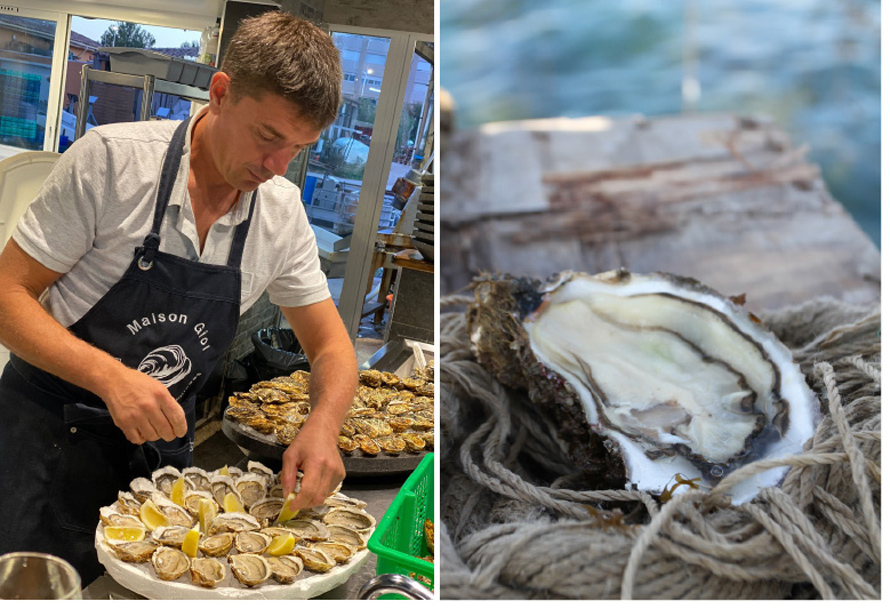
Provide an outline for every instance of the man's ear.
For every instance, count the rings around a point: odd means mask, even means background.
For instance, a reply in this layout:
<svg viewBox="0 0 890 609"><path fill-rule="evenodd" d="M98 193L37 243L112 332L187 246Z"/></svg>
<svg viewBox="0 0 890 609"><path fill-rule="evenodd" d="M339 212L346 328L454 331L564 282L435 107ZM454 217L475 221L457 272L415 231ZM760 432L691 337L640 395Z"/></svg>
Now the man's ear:
<svg viewBox="0 0 890 609"><path fill-rule="evenodd" d="M230 90L231 79L229 75L221 71L217 71L212 77L208 93L211 108L216 107L222 104L226 97L231 95Z"/></svg>

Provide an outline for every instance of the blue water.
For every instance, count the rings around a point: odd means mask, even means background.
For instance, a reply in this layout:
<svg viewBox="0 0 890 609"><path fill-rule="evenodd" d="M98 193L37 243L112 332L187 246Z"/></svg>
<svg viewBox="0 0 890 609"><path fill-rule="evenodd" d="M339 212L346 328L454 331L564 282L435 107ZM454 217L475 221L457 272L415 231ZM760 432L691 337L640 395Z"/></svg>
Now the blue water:
<svg viewBox="0 0 890 609"><path fill-rule="evenodd" d="M831 194L844 204L871 239L880 245L880 4L878 0L556 0L549 2L526 0L447 0L441 3L441 83L456 99L459 127L472 127L490 121L559 116L670 114L687 110L766 114L776 119L798 145L810 145L809 159L820 166ZM700 99L685 106L681 89L684 73L695 75L700 85Z"/></svg>

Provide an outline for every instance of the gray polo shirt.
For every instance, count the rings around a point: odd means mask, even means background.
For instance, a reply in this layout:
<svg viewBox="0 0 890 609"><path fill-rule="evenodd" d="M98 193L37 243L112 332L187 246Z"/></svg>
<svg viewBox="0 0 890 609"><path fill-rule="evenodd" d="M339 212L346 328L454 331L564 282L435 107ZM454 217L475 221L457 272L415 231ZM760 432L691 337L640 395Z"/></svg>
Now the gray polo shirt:
<svg viewBox="0 0 890 609"><path fill-rule="evenodd" d="M42 305L66 328L83 316L123 275L144 237L150 232L162 162L178 121L150 121L107 125L91 129L61 156L39 193L14 230L12 237L23 250L47 268L63 274L41 298ZM321 272L315 239L301 202L299 189L286 179L277 176L259 187L254 214L242 258L241 314L245 312L267 289L272 303L287 307L304 306L330 298L325 275ZM211 226L201 253L188 188L190 137L197 116L192 118L179 170L160 232L161 251L203 263L226 264L235 226L247 217L251 193L243 193L236 206Z"/></svg>

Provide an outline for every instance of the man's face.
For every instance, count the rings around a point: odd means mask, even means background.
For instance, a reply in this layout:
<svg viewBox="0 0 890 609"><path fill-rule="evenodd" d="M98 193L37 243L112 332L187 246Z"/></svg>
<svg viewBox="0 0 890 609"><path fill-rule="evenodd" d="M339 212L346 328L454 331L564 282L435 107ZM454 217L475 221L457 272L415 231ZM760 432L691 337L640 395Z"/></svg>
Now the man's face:
<svg viewBox="0 0 890 609"><path fill-rule="evenodd" d="M218 170L229 185L242 191L250 192L275 175L284 175L289 163L300 151L316 142L322 132L300 116L297 106L277 95L266 93L257 98L245 95L236 101L227 89L217 104L211 104L211 111L216 111L216 118L211 153Z"/></svg>

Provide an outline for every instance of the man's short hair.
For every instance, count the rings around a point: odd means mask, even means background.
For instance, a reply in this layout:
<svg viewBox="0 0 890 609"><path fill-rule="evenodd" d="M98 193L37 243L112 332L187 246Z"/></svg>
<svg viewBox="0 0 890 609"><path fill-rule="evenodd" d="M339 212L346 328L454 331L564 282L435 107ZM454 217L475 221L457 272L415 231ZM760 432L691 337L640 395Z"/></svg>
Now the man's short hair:
<svg viewBox="0 0 890 609"><path fill-rule="evenodd" d="M340 55L330 36L310 22L282 11L269 11L259 16L243 20L229 42L220 69L230 76L230 88L236 100L245 95L257 98L263 93L277 94L298 106L303 117L313 122L321 131L336 120L340 106L342 73L340 65Z"/></svg>

